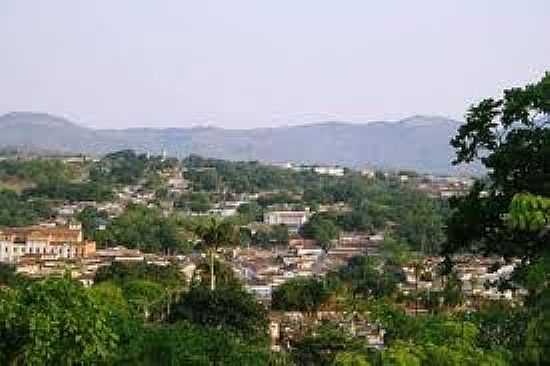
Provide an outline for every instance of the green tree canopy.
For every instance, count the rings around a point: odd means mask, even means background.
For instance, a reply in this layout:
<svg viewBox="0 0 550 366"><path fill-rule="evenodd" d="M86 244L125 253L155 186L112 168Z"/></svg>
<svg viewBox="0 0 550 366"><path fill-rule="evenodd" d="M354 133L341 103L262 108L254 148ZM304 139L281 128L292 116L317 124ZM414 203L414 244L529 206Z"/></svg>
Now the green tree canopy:
<svg viewBox="0 0 550 366"><path fill-rule="evenodd" d="M1 364L32 365L54 364L59 365L90 364L106 362L114 356L119 338L109 321L108 308L99 303L91 293L83 289L79 284L68 279L52 279L33 283L26 287L15 290L0 289L0 352Z"/></svg>
<svg viewBox="0 0 550 366"><path fill-rule="evenodd" d="M272 300L272 307L274 310L295 311L302 311L310 313L317 311L324 302L329 298L330 294L329 290L322 281L314 278L296 278L286 282L273 291Z"/></svg>
<svg viewBox="0 0 550 366"><path fill-rule="evenodd" d="M223 329L239 335L244 338L250 338L265 337L266 334L267 316L265 309L255 300L253 296L245 291L239 286L220 285L213 291L206 286L202 285L195 285L191 289L174 307L171 317L171 321L175 322L177 321L186 320L198 325L219 329Z"/></svg>
<svg viewBox="0 0 550 366"><path fill-rule="evenodd" d="M168 251L173 252L182 249L185 244L180 235L176 220L171 217L165 218L159 209L151 208L141 205L130 205L124 213L112 221L103 235L97 238L103 240L100 244L111 244L121 245L142 250L148 252L157 252Z"/></svg>
<svg viewBox="0 0 550 366"><path fill-rule="evenodd" d="M316 214L309 219L302 227L300 233L306 238L312 239L317 241L324 249L328 250L331 245L331 241L337 238L340 232L340 230L336 224L332 220L324 218L322 214Z"/></svg>
<svg viewBox="0 0 550 366"><path fill-rule="evenodd" d="M390 265L381 261L374 257L360 256L352 258L347 265L341 268L339 272L339 277L350 287L353 294L362 296L366 298L371 297L382 297L392 295L396 290L398 284L405 278L400 267Z"/></svg>
<svg viewBox="0 0 550 366"><path fill-rule="evenodd" d="M523 193L550 197L550 132L548 126L550 110L550 73L547 73L540 82L523 87L505 90L502 98L496 99L489 98L471 107L466 117L466 123L460 127L456 136L451 142L456 151L455 163L469 163L478 159L488 171L489 179L486 183L479 182L468 196L452 201L453 214L448 223L448 242L444 249L447 254L466 249L472 249L487 253L528 258L539 256L544 249L549 236L508 226L503 218L507 213L516 194Z"/></svg>
<svg viewBox="0 0 550 366"><path fill-rule="evenodd" d="M26 200L20 195L13 191L0 189L0 227L5 226L25 226L35 224L41 219L47 218L51 216L52 212L48 205L43 200Z"/></svg>

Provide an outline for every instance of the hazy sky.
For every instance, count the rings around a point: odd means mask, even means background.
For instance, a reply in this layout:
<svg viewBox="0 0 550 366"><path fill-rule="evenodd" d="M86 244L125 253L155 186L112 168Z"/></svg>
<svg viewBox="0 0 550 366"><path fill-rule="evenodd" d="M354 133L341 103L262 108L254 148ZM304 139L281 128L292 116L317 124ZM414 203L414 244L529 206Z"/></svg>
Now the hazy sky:
<svg viewBox="0 0 550 366"><path fill-rule="evenodd" d="M0 114L16 110L30 110L59 114L85 125L99 127L216 125L231 128L283 125L330 119L359 122L384 119L396 119L415 114L434 114L461 118L468 105L482 97L496 95L502 88L537 80L550 66L550 0L357 0L270 0L169 1L157 0L0 0Z"/></svg>

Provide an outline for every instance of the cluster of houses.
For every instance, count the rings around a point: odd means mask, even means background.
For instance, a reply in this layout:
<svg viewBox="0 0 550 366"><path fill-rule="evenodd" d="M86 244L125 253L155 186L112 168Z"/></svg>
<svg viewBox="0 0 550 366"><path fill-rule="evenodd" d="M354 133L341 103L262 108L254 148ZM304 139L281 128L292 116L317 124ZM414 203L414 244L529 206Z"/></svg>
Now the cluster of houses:
<svg viewBox="0 0 550 366"><path fill-rule="evenodd" d="M454 263L452 273L458 281L459 289L464 300L464 309L476 310L482 302L503 300L515 303L521 303L526 295L526 290L521 288L502 288L498 285L504 280L508 280L516 266L521 262L517 259L506 262L500 257L484 257L472 255L459 255L452 258ZM436 299L437 294L441 293L449 279L449 275L441 272L444 258L437 256L428 256L410 262L402 267L406 278L404 282L400 284L400 290L402 294L410 296L413 301L408 304L406 311L413 313L424 312L428 311L422 303L415 300L424 296L433 297L437 301L442 301L442 298Z"/></svg>
<svg viewBox="0 0 550 366"><path fill-rule="evenodd" d="M413 182L414 187L419 191L423 192L432 197L437 198L447 198L465 195L469 192L474 183L474 179L467 177L439 177L430 175L426 175L419 178L414 179Z"/></svg>
<svg viewBox="0 0 550 366"><path fill-rule="evenodd" d="M154 254L147 254L135 249L130 249L120 246L109 248L97 249L94 241L84 240L80 225L73 224L68 226L35 226L16 228L9 228L0 230L0 262L16 264L16 273L22 273L30 277L41 278L51 276L61 276L69 273L71 277L80 281L87 286L92 285L95 274L99 268L110 265L114 262L143 262L163 266L176 261L189 281L196 265L187 258L169 258Z"/></svg>
<svg viewBox="0 0 550 366"><path fill-rule="evenodd" d="M293 341L297 340L309 333L319 325L324 322L330 322L337 325L341 328L347 330L353 337L364 341L369 347L379 349L383 348L385 331L381 324L370 320L366 317L358 313L348 313L340 311L318 311L312 314L306 314L302 312L275 312L271 311L269 318L270 318L269 332L271 340L271 347L273 351L287 350L291 348Z"/></svg>
<svg viewBox="0 0 550 366"><path fill-rule="evenodd" d="M376 255L379 250L379 245L383 238L382 234L374 235L368 235L360 233L344 233L335 241L330 249L326 251L313 240L298 238L290 239L288 246L278 248L276 247L270 250L254 248L242 249L238 248L234 250L232 264L235 271L245 284L246 289L255 295L260 302L270 303L273 290L290 279L298 277L321 277L332 271L336 270L347 263L352 257L364 255Z"/></svg>
<svg viewBox="0 0 550 366"><path fill-rule="evenodd" d="M196 259L186 256L170 257L145 253L120 246L97 250L95 242L83 239L82 226L74 222L75 215L90 206L105 212L110 219L121 215L129 203L151 206L158 204L155 193L139 185L125 187L116 192L116 199L107 203L86 202L64 203L55 208L55 220L36 226L0 229L0 262L15 263L17 272L33 277L57 276L69 274L87 286L91 285L98 269L116 262L145 262L161 266L176 263L190 281L196 267ZM326 251L314 241L301 238L298 234L313 214L307 207L272 206L264 212L262 224L270 226L284 225L291 236L288 245L270 249L238 247L232 250L228 260L237 276L243 281L245 288L264 304L270 304L274 290L290 279L301 277L321 277L345 265L352 258L358 256L378 256L384 237L383 233L374 234L357 232L341 233ZM358 337L363 337L372 347L383 347L384 332L382 328L357 314L338 311L320 311L314 314L271 312L270 332L275 350L286 347L310 326L326 320L334 321ZM496 284L510 276L518 262L505 263L499 258L460 256L455 258L454 271L461 284L461 289L466 299L466 306L475 307L477 299L518 301L523 295L522 291L500 290ZM438 293L446 286L439 270L443 257L424 257L403 266L405 280L399 287L401 293L412 298L418 297L419 293ZM433 197L445 198L465 194L474 182L469 178L422 176L401 173L395 176L402 184L406 184ZM237 214L240 206L258 198L258 194L241 194L214 204L213 208L202 214L229 217ZM190 186L184 177L185 169L178 167L160 173L169 193L176 195L187 192ZM347 173L343 167L298 165L288 163L280 167L300 171L311 171L318 174L339 177ZM347 204L321 205L317 211L346 212L351 209ZM407 304L407 311L417 313L427 310L418 301ZM373 179L376 171L365 169L360 174ZM105 230L107 222L98 222L97 230ZM173 204L164 205L161 209L168 211L173 210ZM76 158L66 163L75 164L83 162Z"/></svg>

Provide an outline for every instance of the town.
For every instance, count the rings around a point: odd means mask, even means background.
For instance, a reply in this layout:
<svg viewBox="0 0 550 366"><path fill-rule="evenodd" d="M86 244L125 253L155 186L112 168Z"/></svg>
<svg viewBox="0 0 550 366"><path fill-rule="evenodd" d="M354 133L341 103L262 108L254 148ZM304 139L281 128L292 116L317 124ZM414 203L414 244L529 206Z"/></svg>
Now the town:
<svg viewBox="0 0 550 366"><path fill-rule="evenodd" d="M0 1L0 278L0 366L550 366L550 82L550 0L508 1L130 1L29 1Z"/></svg>
<svg viewBox="0 0 550 366"><path fill-rule="evenodd" d="M360 316L350 318L341 303L318 303L305 308L300 306L281 306L276 298L290 284L308 279L324 282L344 272L355 262L367 259L361 270L391 271L393 276L376 291L392 293L401 308L409 315L415 316L443 308L474 312L489 302L507 302L512 306L523 303L526 293L524 289L500 289L499 284L510 277L519 260L471 255L454 255L454 287L450 287L449 273L441 271L446 258L438 256L437 227L432 224L446 214L447 199L466 195L475 181L469 177L442 177L406 171L353 170L339 167L284 164L235 163L192 156L182 161L161 155L139 154L132 151L120 151L99 159L83 156L59 156L41 157L21 155L16 152L6 153L0 162L0 178L6 189L25 187L20 193L33 205L38 201L47 206L44 217L29 220L30 225L4 225L0 230L0 262L14 266L15 274L32 279L68 276L89 288L111 266L175 267L182 277L177 291L186 291L199 278L209 281L203 272L207 253L203 244L215 244L211 257L227 268L258 303L269 310L271 349L277 352L290 352L297 338L305 336L307 330L326 321L348 328L374 349L383 349L385 330L376 319ZM209 243L199 228L210 220L230 223L238 237L221 242ZM37 177L26 173L30 166L56 170L66 179ZM404 242L426 235L428 231L433 240L412 247ZM394 212L377 211L374 203L381 198ZM415 211L413 216L396 214L403 209ZM448 292L455 290L455 300L448 299ZM417 215L429 215L423 223ZM369 201L356 201L360 198L369 197ZM154 231L156 225L166 232ZM156 316L148 310L147 318ZM169 290L160 297L170 296ZM152 303L159 298L145 300ZM383 194L396 196L389 199Z"/></svg>
<svg viewBox="0 0 550 366"><path fill-rule="evenodd" d="M450 142L456 150L455 165L479 161L489 172L481 176L462 174L437 176L406 169L342 166L304 162L236 161L189 155L178 159L165 150L157 152L127 149L99 155L69 154L6 147L0 154L0 364L215 365L394 366L487 365L548 365L548 241L550 218L547 157L548 111L540 96L548 96L550 73L537 84L505 91L503 100L472 106L468 119ZM491 122L502 114L501 124Z"/></svg>

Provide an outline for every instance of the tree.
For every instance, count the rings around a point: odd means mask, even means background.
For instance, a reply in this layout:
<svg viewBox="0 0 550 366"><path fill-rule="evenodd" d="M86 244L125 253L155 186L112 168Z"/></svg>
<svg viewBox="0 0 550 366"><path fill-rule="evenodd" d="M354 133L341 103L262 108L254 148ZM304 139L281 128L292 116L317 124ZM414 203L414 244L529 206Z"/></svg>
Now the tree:
<svg viewBox="0 0 550 366"><path fill-rule="evenodd" d="M533 195L529 193L522 193L514 196L510 205L508 220L507 220L512 229L527 230L538 232L547 228L550 223L550 198Z"/></svg>
<svg viewBox="0 0 550 366"><path fill-rule="evenodd" d="M271 234L274 242L280 245L288 245L289 241L289 231L287 226L283 224L279 225L276 225L271 227Z"/></svg>
<svg viewBox="0 0 550 366"><path fill-rule="evenodd" d="M400 342L395 344L391 347L386 350L383 354L383 360L381 364L391 366L422 366L422 361L423 355L419 349L415 346L404 342Z"/></svg>
<svg viewBox="0 0 550 366"><path fill-rule="evenodd" d="M91 291L96 300L110 307L111 311L117 313L123 317L129 317L129 310L128 303L121 288L111 282L102 282L92 287Z"/></svg>
<svg viewBox="0 0 550 366"><path fill-rule="evenodd" d="M58 365L93 364L106 362L113 357L117 348L118 336L109 323L108 309L97 301L91 293L72 280L66 279L50 280L35 282L26 287L17 290L7 289L0 290L0 357L1 364L16 365L33 365L54 364Z"/></svg>
<svg viewBox="0 0 550 366"><path fill-rule="evenodd" d="M385 348L382 354L382 365L402 365L439 366L443 365L454 366L468 365L472 366L483 365L499 365L504 366L508 365L509 354L500 348L486 349L479 347L478 343L479 329L477 325L466 319L457 319L446 316L437 316L421 317L399 316L396 320L394 313L382 319L385 328L392 336L385 339Z"/></svg>
<svg viewBox="0 0 550 366"><path fill-rule="evenodd" d="M123 287L127 283L138 280L143 280L158 283L164 288L173 290L180 289L185 287L185 277L181 272L179 268L176 264L170 264L166 266L161 266L144 262L118 262L114 261L111 265L100 267L95 275L94 282L98 284L105 282L112 283L119 287Z"/></svg>
<svg viewBox="0 0 550 366"><path fill-rule="evenodd" d="M261 206L255 202L246 203L241 205L237 208L237 211L241 216L246 224L247 223L258 221L262 221L263 215Z"/></svg>
<svg viewBox="0 0 550 366"><path fill-rule="evenodd" d="M188 365L199 366L222 365L248 365L252 366L275 365L285 366L289 364L279 357L269 352L268 348L262 344L258 344L241 338L237 335L224 329L218 329L211 327L205 327L185 321L181 321L172 325L151 326L144 329L142 334L134 339L132 349L136 351L132 353L120 364L143 366L170 365Z"/></svg>
<svg viewBox="0 0 550 366"><path fill-rule="evenodd" d="M107 222L108 214L104 211L98 211L97 208L90 206L86 206L76 217L77 219L82 225L83 234L86 239L93 239L96 231L102 222Z"/></svg>
<svg viewBox="0 0 550 366"><path fill-rule="evenodd" d="M339 234L340 230L332 220L324 218L321 214L317 214L312 217L305 223L301 229L301 234L306 238L316 240L326 251L330 248L332 240L337 238Z"/></svg>
<svg viewBox="0 0 550 366"><path fill-rule="evenodd" d="M92 201L101 202L109 200L113 198L113 193L110 186L95 182L90 182L76 183L61 180L61 181L42 183L32 188L26 189L24 192L24 196L31 198L41 198L61 200L65 200L74 202L79 201Z"/></svg>
<svg viewBox="0 0 550 366"><path fill-rule="evenodd" d="M311 366L351 365L365 365L364 360L363 353L357 351L364 351L361 342L356 341L350 334L335 324L327 322L321 324L304 337L293 342L293 346L292 355L298 365ZM350 363L350 358L356 361L361 363ZM348 363L342 363L347 360Z"/></svg>
<svg viewBox="0 0 550 366"><path fill-rule="evenodd" d="M37 223L39 219L50 217L52 212L46 203L41 200L25 200L25 198L13 191L0 188L0 226L25 226Z"/></svg>
<svg viewBox="0 0 550 366"><path fill-rule="evenodd" d="M260 246L266 248L270 248L276 245L287 245L289 241L289 234L288 227L284 224L279 225L260 227L252 237L254 245Z"/></svg>
<svg viewBox="0 0 550 366"><path fill-rule="evenodd" d="M464 294L462 288L462 283L455 272L452 272L448 278L443 289L442 294L445 304L449 306L457 306L462 304L464 300Z"/></svg>
<svg viewBox="0 0 550 366"><path fill-rule="evenodd" d="M303 311L311 314L319 308L329 297L330 293L321 281L314 278L296 278L286 282L273 291L272 298L272 307L274 310L295 311Z"/></svg>
<svg viewBox="0 0 550 366"><path fill-rule="evenodd" d="M445 212L443 204L420 193L407 192L404 196L404 202L400 203L404 206L399 212L399 216L397 232L399 236L405 240L413 248L427 254L434 254L440 252L440 247L444 240L444 232L443 232Z"/></svg>
<svg viewBox="0 0 550 366"><path fill-rule="evenodd" d="M215 253L220 246L232 246L238 244L239 236L239 232L235 226L230 222L226 220L219 220L213 217L211 217L207 222L203 223L196 228L197 235L201 238L201 245L209 251L211 262L211 290L215 290L214 256Z"/></svg>
<svg viewBox="0 0 550 366"><path fill-rule="evenodd" d="M236 276L232 266L224 262L215 259L214 264L214 269L216 280L216 286L240 287L241 285L238 277ZM194 276L192 285L201 284L204 286L210 282L211 266L210 260L208 259L206 260L201 260L198 264L194 272Z"/></svg>
<svg viewBox="0 0 550 366"><path fill-rule="evenodd" d="M254 339L260 337L264 338L266 333L267 315L265 309L256 301L252 295L245 291L239 286L230 286L226 285L218 286L215 290L211 290L207 287L199 284L192 287L190 291L175 305L171 317L171 322L186 320L198 325L220 329L236 334L243 338Z"/></svg>
<svg viewBox="0 0 550 366"><path fill-rule="evenodd" d="M498 302L492 302L483 307L478 311L470 314L471 321L478 325L479 329L479 334L477 338L477 342L482 348L489 349L499 349L520 350L525 341L526 330L529 320L529 313L527 309L520 307L514 306L507 301L500 301Z"/></svg>
<svg viewBox="0 0 550 366"><path fill-rule="evenodd" d="M516 194L527 192L550 198L550 131L548 127L550 110L550 72L537 83L528 85L523 88L513 88L504 91L504 96L499 99L486 99L471 107L466 117L466 123L460 127L457 134L450 143L456 150L455 164L468 163L479 160L488 171L489 178L488 182L478 182L469 195L451 202L453 213L448 222L448 241L444 249L446 253L453 253L460 250L469 249L502 255L506 257L517 256L528 259L539 256L545 249L545 244L548 240L548 234L542 235L518 228L510 228L502 218L508 211L511 203Z"/></svg>
<svg viewBox="0 0 550 366"><path fill-rule="evenodd" d="M142 315L146 321L152 317L159 317L167 299L167 293L159 283L145 280L133 280L123 284L122 289L124 296L127 300L130 308L138 314Z"/></svg>
<svg viewBox="0 0 550 366"><path fill-rule="evenodd" d="M201 192L195 192L190 195L188 207L193 212L204 212L208 211L211 207L211 205L208 194Z"/></svg>
<svg viewBox="0 0 550 366"><path fill-rule="evenodd" d="M397 265L402 265L406 263L413 256L408 245L401 241L393 237L387 233L384 234L384 239L380 246L380 253L382 258L389 263Z"/></svg>
<svg viewBox="0 0 550 366"><path fill-rule="evenodd" d="M125 360L129 353L135 352L131 348L135 339L139 337L143 332L144 325L142 314L134 311L129 304L121 288L111 282L103 282L93 286L90 290L91 294L100 306L106 308L109 316L108 323L118 336L117 349L114 358L118 361L113 363L118 365L121 361Z"/></svg>
<svg viewBox="0 0 550 366"><path fill-rule="evenodd" d="M337 354L333 363L334 366L370 366L372 365L369 361L367 356L361 353L355 352L349 352L341 352Z"/></svg>
<svg viewBox="0 0 550 366"><path fill-rule="evenodd" d="M0 289L2 286L17 287L22 286L27 284L30 280L26 277L25 277L20 274L16 273L16 265L12 264L0 262Z"/></svg>
<svg viewBox="0 0 550 366"><path fill-rule="evenodd" d="M397 288L397 284L403 279L403 275L401 271L388 265L383 263L374 257L358 256L352 258L346 266L341 268L339 272L339 276L351 289L353 295L361 295L366 298L371 297L380 297L389 296L394 293Z"/></svg>
<svg viewBox="0 0 550 366"><path fill-rule="evenodd" d="M488 179L476 183L469 195L451 202L453 213L448 222L448 240L444 248L447 254L470 249L479 252L500 255L506 258L518 257L523 260L513 273L511 285L522 285L530 291L526 301L527 329L517 327L524 350L514 349L515 362L548 362L543 356L542 350L548 345L548 339L541 335L547 334L550 315L545 311L550 299L548 284L550 269L550 253L547 245L550 235L548 229L548 198L550 194L550 128L550 72L538 82L524 87L505 90L502 99L486 99L470 108L466 122L451 143L456 150L456 163L468 163L478 160L488 169ZM515 317L509 316L507 321L512 321Z"/></svg>
<svg viewBox="0 0 550 366"><path fill-rule="evenodd" d="M104 237L110 242L100 244L121 244L129 247L151 252L173 252L179 250L184 244L179 234L178 228L175 221L171 216L167 218L163 216L161 211L155 208L151 208L141 205L130 205L124 213L113 220L107 228L107 232Z"/></svg>
<svg viewBox="0 0 550 366"><path fill-rule="evenodd" d="M136 184L144 177L149 164L152 162L145 154L137 154L132 150L124 150L111 153L105 156L96 164L90 169L90 177L92 181L105 184L112 184L131 185Z"/></svg>

